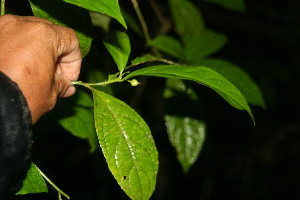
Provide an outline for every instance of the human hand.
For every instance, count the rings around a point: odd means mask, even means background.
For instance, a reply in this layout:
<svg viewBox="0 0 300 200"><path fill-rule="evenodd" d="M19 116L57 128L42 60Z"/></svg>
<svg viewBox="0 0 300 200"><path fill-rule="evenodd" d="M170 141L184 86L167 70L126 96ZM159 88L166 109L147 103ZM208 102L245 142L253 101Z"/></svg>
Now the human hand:
<svg viewBox="0 0 300 200"><path fill-rule="evenodd" d="M67 97L75 94L75 88L71 82L79 77L82 58L77 37L74 31L68 28L52 24L50 21L36 17L28 16L27 17L11 15L5 15L0 18L0 70L17 83L28 103L31 114L33 124L44 114L52 109L55 105L58 97Z"/></svg>

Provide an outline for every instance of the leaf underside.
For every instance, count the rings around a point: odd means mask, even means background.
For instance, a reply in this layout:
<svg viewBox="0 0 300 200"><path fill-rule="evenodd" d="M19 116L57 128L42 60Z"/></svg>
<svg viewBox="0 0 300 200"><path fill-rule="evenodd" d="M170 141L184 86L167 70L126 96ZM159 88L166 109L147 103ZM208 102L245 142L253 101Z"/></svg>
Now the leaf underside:
<svg viewBox="0 0 300 200"><path fill-rule="evenodd" d="M180 163L182 167L184 172L187 173L189 169L194 163L198 157L203 145L205 138L206 131L206 127L204 123L198 120L188 117L183 117L167 115L165 117L167 132L171 143L175 148L177 152L177 156Z"/></svg>
<svg viewBox="0 0 300 200"><path fill-rule="evenodd" d="M127 28L125 21L120 10L120 6L119 5L118 0L83 0L64 0L65 2L70 3L83 8L93 11L102 13L107 15L115 19L126 28Z"/></svg>

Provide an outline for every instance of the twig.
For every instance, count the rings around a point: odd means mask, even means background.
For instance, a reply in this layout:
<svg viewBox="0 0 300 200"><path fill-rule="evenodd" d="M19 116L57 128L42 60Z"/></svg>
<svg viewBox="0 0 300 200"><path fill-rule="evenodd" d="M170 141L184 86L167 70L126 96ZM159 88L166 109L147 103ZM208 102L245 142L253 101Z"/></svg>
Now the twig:
<svg viewBox="0 0 300 200"><path fill-rule="evenodd" d="M39 172L43 177L51 186L55 188L55 190L59 193L59 197L61 197L61 195L62 195L68 199L70 199L70 197L59 188L43 173L37 166L36 167Z"/></svg>
<svg viewBox="0 0 300 200"><path fill-rule="evenodd" d="M145 38L147 43L151 41L151 39L147 25L145 21L142 13L139 7L137 0L131 0L132 3L136 13L138 17L142 27Z"/></svg>
<svg viewBox="0 0 300 200"><path fill-rule="evenodd" d="M1 14L0 14L2 17L5 13L5 0L1 0Z"/></svg>

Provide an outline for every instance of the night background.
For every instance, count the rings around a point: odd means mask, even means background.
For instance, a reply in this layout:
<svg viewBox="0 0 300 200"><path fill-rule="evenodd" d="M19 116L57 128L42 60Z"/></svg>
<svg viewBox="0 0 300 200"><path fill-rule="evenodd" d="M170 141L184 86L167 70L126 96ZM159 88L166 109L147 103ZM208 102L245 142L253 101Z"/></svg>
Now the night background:
<svg viewBox="0 0 300 200"><path fill-rule="evenodd" d="M156 200L193 199L200 200L239 199L247 200L258 199L300 199L300 82L300 1L296 0L250 0L246 1L247 10L245 14L228 10L219 6L198 0L194 0L202 14L207 28L226 34L228 38L228 42L224 48L213 56L227 60L237 65L246 71L261 88L267 105L267 109L251 106L256 122L254 127L250 118L245 112L234 109L214 92L202 86L197 86L196 90L200 97L203 110L203 118L207 126L207 132L205 144L199 157L188 173L184 174L180 165L176 159L176 152L169 142L163 119L163 111L167 108L162 98L164 80L154 78L149 78L145 87L146 92L137 98L133 95L129 98L126 94L133 91L130 87L122 86L114 88L117 96L140 110L143 117L152 131L160 155L160 163L156 189L151 199ZM87 141L77 138L62 129L55 121L50 113L43 117L34 127L35 141L33 149L33 161L61 188L75 200L128 199L126 195L120 188L108 169L100 148L93 153L89 153L89 146ZM103 62L104 70L109 73L112 69L104 64L111 62L104 59L110 59L100 41L102 34L101 30L95 29L96 38L90 54L85 58L83 67L92 62ZM31 11L27 1L7 0L7 9L18 15L30 15ZM150 29L156 31L157 22L147 0L139 0L140 5ZM56 191L49 187L49 194L38 194L19 196L14 199L57 199ZM133 54L140 54L139 42L143 43L142 39L129 30L130 38L138 38L133 41ZM156 1L166 18L170 18L167 1ZM131 11L131 4L122 0L121 6ZM96 57L92 52L104 53ZM118 24L112 22L111 26L118 28Z"/></svg>

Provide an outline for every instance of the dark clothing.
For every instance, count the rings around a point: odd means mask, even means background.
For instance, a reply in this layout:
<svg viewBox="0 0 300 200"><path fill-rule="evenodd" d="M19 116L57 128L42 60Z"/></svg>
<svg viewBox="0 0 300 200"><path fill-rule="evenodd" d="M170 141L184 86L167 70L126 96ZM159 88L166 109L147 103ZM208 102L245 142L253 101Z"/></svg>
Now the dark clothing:
<svg viewBox="0 0 300 200"><path fill-rule="evenodd" d="M26 172L30 164L30 156L32 143L32 139L31 124L32 126L30 111L26 100L16 83L14 83L11 79L1 72L0 73L0 199L4 200L18 191L22 185L22 181L26 175Z"/></svg>

